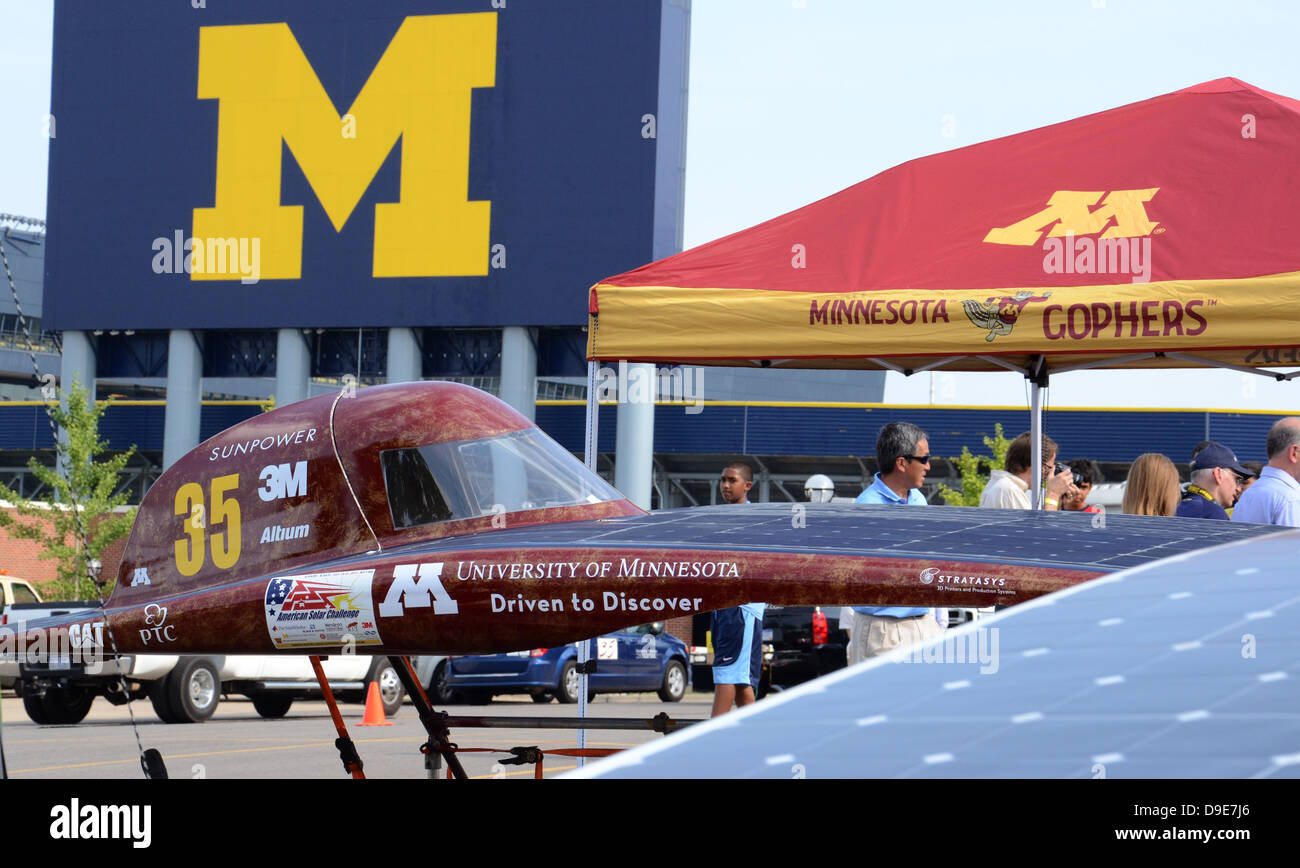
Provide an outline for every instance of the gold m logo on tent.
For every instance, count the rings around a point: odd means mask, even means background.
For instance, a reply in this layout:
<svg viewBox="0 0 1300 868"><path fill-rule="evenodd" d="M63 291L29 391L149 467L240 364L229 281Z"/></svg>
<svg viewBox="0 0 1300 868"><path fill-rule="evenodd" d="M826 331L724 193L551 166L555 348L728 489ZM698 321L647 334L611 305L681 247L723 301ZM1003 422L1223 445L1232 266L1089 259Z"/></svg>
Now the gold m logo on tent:
<svg viewBox="0 0 1300 868"><path fill-rule="evenodd" d="M1051 197L1046 208L1009 226L992 229L983 240L987 243L1029 246L1037 244L1046 237L1064 237L1067 233L1075 235L1091 235L1101 232L1101 238L1123 238L1150 235L1158 225L1148 219L1144 205L1154 197L1160 188L1134 190L1098 191L1056 191Z"/></svg>
<svg viewBox="0 0 1300 868"><path fill-rule="evenodd" d="M261 279L300 279L303 241L303 207L280 204L282 141L287 144L336 231L340 231L399 138L402 144L400 202L376 204L372 275L379 277L486 275L489 262L490 201L468 201L469 146L472 88L495 86L497 13L410 16L404 20L347 113L340 117L287 23L205 27L200 30L198 99L219 99L215 207L193 209L194 239L261 239ZM237 262L226 267L193 270L194 280L227 280L241 277Z"/></svg>

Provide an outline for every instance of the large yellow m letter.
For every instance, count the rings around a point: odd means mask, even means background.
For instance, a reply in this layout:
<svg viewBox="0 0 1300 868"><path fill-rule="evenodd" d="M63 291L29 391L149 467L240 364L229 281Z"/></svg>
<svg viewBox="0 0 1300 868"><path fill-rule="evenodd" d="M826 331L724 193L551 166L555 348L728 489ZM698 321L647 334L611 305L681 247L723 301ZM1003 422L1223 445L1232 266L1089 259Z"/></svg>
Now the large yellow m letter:
<svg viewBox="0 0 1300 868"><path fill-rule="evenodd" d="M1013 245L1035 245L1044 237L1063 237L1068 233L1087 235L1098 233L1113 219L1114 223L1100 237L1105 238L1137 237L1151 234L1158 224L1148 219L1144 205L1154 197L1159 188L1137 190L1095 191L1057 191L1052 195L1046 208L1010 226L992 229L983 242ZM1040 231L1049 226L1050 230L1043 237Z"/></svg>
<svg viewBox="0 0 1300 868"><path fill-rule="evenodd" d="M374 277L485 275L489 264L490 201L468 201L469 143L472 88L495 86L496 13L409 16L401 25L348 112L340 117L287 24L205 27L200 32L198 98L219 100L215 208L194 208L194 239L261 238L261 279L301 278L304 209L280 204L282 139L295 158L337 232L342 228L389 153L402 140L400 202L375 205ZM192 279L229 279L241 277L237 262L226 270L202 270L196 258Z"/></svg>

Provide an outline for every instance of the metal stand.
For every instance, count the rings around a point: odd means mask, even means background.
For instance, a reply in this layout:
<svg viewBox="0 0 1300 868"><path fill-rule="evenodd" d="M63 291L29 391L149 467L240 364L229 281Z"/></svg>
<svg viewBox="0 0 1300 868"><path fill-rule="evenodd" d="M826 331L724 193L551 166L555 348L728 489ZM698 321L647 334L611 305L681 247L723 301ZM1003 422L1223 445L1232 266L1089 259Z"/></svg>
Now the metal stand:
<svg viewBox="0 0 1300 868"><path fill-rule="evenodd" d="M443 774L442 755L437 752L432 751L424 753L427 778L431 780L438 780Z"/></svg>
<svg viewBox="0 0 1300 868"><path fill-rule="evenodd" d="M444 712L437 712L432 708L407 656L389 657L396 672L417 710L420 720L430 737L430 741L421 746L421 751L426 757L426 768L432 776L438 764L430 765L428 758L436 753L445 762L450 773L455 779L466 779L467 775L455 753L456 745L450 741L447 723L448 715Z"/></svg>
<svg viewBox="0 0 1300 868"><path fill-rule="evenodd" d="M699 719L675 720L662 712L651 718L579 718L483 717L458 717L442 716L442 723L447 727L567 729L577 729L582 734L588 729L627 730L641 730L648 729L665 734L704 721ZM508 748L460 748L454 744L449 747L452 752L486 753L510 753L510 758L499 760L499 766L534 764L534 778L542 780L545 755L576 757L580 767L587 758L612 756L623 748L557 748L542 750L536 746L524 746ZM426 765L430 778L435 778L440 767L440 763L430 764L429 760L437 754L426 752Z"/></svg>
<svg viewBox="0 0 1300 868"><path fill-rule="evenodd" d="M575 729L581 731L592 729L611 730L651 730L658 733L667 734L704 721L700 719L677 720L662 712L652 718L532 717L481 716L477 717L444 716L444 722L447 726L481 728L534 729Z"/></svg>
<svg viewBox="0 0 1300 868"><path fill-rule="evenodd" d="M309 659L318 681L338 734L335 743L345 770L355 779L365 779L363 764L349 735L338 708L330 686L321 666L320 656L310 655Z"/></svg>

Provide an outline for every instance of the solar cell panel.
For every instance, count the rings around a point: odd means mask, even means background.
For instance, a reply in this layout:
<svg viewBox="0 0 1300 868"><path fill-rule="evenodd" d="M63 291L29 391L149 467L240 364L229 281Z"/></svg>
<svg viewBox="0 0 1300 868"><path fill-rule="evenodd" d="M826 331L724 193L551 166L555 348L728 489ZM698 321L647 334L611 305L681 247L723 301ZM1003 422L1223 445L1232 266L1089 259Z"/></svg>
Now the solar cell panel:
<svg viewBox="0 0 1300 868"><path fill-rule="evenodd" d="M769 503L742 507L722 506L667 510L646 515L505 529L479 538L453 538L412 546L412 551L563 547L594 544L603 547L739 550L923 558L959 557L963 560L1116 569L1148 563L1170 555L1280 531L1276 527L1194 519L950 507L902 510L892 505Z"/></svg>
<svg viewBox="0 0 1300 868"><path fill-rule="evenodd" d="M1300 604L1300 531L1290 531L1180 555L1117 573L1029 602L955 630L929 643L838 672L747 708L573 772L578 777L716 777L1067 778L1300 777L1300 638L1292 621Z"/></svg>

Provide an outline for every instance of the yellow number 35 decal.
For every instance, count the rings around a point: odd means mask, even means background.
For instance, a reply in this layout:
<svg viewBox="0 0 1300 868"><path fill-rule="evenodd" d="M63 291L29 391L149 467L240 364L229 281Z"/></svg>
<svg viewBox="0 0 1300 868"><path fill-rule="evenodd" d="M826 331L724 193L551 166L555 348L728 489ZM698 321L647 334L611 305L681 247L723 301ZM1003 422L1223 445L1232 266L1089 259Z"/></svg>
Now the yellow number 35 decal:
<svg viewBox="0 0 1300 868"><path fill-rule="evenodd" d="M227 569L235 565L239 558L241 547L241 512L237 501L223 495L238 488L238 473L214 478L210 484L210 507L205 520L203 489L198 483L186 483L180 486L175 497L174 514L184 517L183 528L187 536L175 541L176 567L183 576L192 576L202 568L205 560L205 535L209 537L213 564L218 568ZM209 533L211 525L225 524L225 531Z"/></svg>

